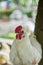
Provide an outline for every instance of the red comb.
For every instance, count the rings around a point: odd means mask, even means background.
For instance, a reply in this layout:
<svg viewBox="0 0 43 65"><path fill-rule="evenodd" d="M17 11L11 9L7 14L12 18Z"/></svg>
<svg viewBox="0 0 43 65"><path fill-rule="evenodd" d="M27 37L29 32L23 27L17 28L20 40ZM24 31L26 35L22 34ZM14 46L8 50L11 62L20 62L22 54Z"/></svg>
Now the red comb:
<svg viewBox="0 0 43 65"><path fill-rule="evenodd" d="M21 32L22 28L21 24L20 26L17 26L15 30L15 33L17 33Z"/></svg>

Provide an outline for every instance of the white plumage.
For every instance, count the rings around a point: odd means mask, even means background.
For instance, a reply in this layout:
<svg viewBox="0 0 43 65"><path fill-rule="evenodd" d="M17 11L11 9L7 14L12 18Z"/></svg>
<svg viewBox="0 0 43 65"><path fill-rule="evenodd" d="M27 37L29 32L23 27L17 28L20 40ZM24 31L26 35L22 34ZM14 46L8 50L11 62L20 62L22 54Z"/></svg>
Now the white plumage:
<svg viewBox="0 0 43 65"><path fill-rule="evenodd" d="M24 29L25 33L25 37L20 40L16 39L15 39L13 44L12 45L10 55L11 63L12 61L13 65L38 65L38 64L40 61L42 57L42 51L41 46L34 37L33 34L31 36L31 32L27 30L26 26Z"/></svg>
<svg viewBox="0 0 43 65"><path fill-rule="evenodd" d="M5 64L3 63L11 64L9 56L10 50L9 46L5 43L1 42L3 43L0 43L0 47L1 47L0 52L0 65ZM2 48L1 46L2 45Z"/></svg>

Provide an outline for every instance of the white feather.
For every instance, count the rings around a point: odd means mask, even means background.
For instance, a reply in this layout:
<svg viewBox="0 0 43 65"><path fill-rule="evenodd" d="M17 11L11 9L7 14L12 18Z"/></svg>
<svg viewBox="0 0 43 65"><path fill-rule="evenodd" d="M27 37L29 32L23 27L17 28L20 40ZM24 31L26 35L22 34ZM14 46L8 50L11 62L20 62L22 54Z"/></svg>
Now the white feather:
<svg viewBox="0 0 43 65"><path fill-rule="evenodd" d="M42 57L42 50L41 50L41 47L40 45L34 37L32 37L32 35L31 35L31 30L30 33L28 33L29 31L27 28L24 28L24 31L25 31L25 37L20 40L18 40L16 39L14 40L14 43L12 44L12 47L11 47L10 58L12 63L15 65L21 65L21 64L24 64L25 65L26 64L26 65L35 65L33 64L34 58L36 60L36 65L38 65L39 61L41 60L41 57ZM31 38L30 35L31 35ZM29 35L28 35L29 34Z"/></svg>

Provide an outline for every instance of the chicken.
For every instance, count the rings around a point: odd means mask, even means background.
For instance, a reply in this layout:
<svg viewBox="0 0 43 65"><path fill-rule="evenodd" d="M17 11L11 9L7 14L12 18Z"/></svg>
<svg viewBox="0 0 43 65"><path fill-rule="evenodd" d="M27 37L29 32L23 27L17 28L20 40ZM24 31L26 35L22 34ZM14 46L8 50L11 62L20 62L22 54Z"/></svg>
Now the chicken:
<svg viewBox="0 0 43 65"><path fill-rule="evenodd" d="M5 64L5 63L10 64L11 63L10 60L9 56L10 50L9 46L5 43L1 42L0 43L0 65Z"/></svg>
<svg viewBox="0 0 43 65"><path fill-rule="evenodd" d="M13 44L12 45L10 55L10 59L13 64L14 65L38 65L38 64L40 61L42 57L42 51L41 46L34 37L35 36L31 36L34 35L30 33L32 32L28 29L28 27L21 26L17 26L15 30L15 32L17 35L16 34L16 39L15 39Z"/></svg>

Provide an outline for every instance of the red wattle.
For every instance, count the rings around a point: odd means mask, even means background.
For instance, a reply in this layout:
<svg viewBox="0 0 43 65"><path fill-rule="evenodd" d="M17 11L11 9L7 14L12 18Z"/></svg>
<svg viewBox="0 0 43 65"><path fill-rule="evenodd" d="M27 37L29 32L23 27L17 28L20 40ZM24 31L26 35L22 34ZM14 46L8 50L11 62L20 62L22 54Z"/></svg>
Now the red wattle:
<svg viewBox="0 0 43 65"><path fill-rule="evenodd" d="M20 34L19 32L16 36L16 39L22 39L23 37L24 32L22 30Z"/></svg>
<svg viewBox="0 0 43 65"><path fill-rule="evenodd" d="M23 37L19 34L17 34L16 37L16 39L21 39Z"/></svg>

